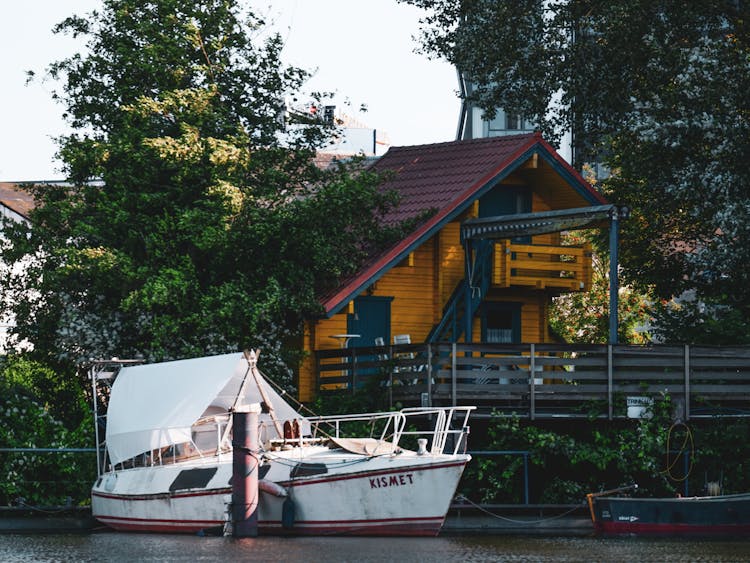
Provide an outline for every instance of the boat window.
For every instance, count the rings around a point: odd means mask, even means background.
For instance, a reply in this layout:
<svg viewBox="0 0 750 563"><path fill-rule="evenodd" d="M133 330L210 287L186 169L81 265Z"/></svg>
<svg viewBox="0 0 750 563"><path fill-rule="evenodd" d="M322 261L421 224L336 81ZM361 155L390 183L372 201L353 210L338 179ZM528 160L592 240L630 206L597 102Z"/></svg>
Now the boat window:
<svg viewBox="0 0 750 563"><path fill-rule="evenodd" d="M169 487L170 492L180 490L206 487L209 482L218 470L215 466L211 468L198 468L181 471Z"/></svg>
<svg viewBox="0 0 750 563"><path fill-rule="evenodd" d="M292 470L289 477L293 479L295 478L327 473L327 465L320 463L298 463Z"/></svg>

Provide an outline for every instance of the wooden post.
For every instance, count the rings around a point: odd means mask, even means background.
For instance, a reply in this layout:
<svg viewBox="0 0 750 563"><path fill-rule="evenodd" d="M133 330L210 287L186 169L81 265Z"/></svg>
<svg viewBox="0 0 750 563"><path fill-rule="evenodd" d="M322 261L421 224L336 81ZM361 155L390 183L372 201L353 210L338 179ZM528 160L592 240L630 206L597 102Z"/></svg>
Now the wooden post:
<svg viewBox="0 0 750 563"><path fill-rule="evenodd" d="M530 418L532 421L535 420L535 355L535 344L531 342L530 347L529 374L530 396Z"/></svg>
<svg viewBox="0 0 750 563"><path fill-rule="evenodd" d="M258 455L259 445L258 428L259 424L260 405L256 403L251 405L240 405L233 413L233 464L232 487L232 533L234 537L258 537L258 516L257 511L259 490L258 485L258 474L259 462Z"/></svg>

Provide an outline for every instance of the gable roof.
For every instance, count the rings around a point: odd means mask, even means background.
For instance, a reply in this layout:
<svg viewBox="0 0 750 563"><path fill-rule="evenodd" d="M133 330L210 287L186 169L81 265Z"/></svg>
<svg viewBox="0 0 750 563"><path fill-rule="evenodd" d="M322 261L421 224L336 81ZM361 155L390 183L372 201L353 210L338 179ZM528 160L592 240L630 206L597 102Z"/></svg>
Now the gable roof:
<svg viewBox="0 0 750 563"><path fill-rule="evenodd" d="M583 179L538 133L458 141L433 144L392 148L373 165L373 170L380 172L391 171L394 175L380 187L384 190L396 190L400 195L400 205L383 218L386 224L393 224L434 212L429 218L422 222L404 239L366 263L361 270L330 295L321 300L327 317L335 314L362 291L463 211L476 200L529 159L535 153L545 160L576 192L593 205L607 204L606 200Z"/></svg>
<svg viewBox="0 0 750 563"><path fill-rule="evenodd" d="M20 188L19 184L9 182L0 182L0 204L26 219L28 219L28 214L34 207L34 201L32 195Z"/></svg>

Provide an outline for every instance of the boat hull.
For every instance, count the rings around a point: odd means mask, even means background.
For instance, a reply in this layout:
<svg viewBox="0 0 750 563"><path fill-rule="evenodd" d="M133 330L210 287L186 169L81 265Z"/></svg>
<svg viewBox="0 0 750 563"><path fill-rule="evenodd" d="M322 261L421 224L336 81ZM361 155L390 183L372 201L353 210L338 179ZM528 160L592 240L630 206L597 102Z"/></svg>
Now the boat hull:
<svg viewBox="0 0 750 563"><path fill-rule="evenodd" d="M599 497L594 499L595 526L598 531L609 534L683 534L706 535L738 535L750 533L750 494L711 497L667 498L654 499L636 498Z"/></svg>
<svg viewBox="0 0 750 563"><path fill-rule="evenodd" d="M299 460L276 458L265 478L285 488L294 504L294 521L292 526L285 526L282 518L285 499L261 490L258 507L259 533L279 535L379 535L434 536L438 534L469 456L387 456L365 459L348 457L311 463L309 458L303 462L308 467L326 468L322 473L290 478L290 470ZM231 458L219 462L129 469L109 474L98 480L92 492L92 511L95 518L110 527L124 531L192 533L223 527L228 517L231 498ZM216 471L204 487L170 491L181 478L179 472L209 472Z"/></svg>

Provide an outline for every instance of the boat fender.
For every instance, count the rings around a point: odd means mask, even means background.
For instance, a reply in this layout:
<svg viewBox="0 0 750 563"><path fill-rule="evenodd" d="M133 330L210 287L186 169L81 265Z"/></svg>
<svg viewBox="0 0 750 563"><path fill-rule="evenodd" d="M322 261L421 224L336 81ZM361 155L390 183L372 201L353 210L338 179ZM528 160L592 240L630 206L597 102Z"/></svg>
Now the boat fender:
<svg viewBox="0 0 750 563"><path fill-rule="evenodd" d="M290 529L294 527L295 515L295 507L294 502L290 496L287 496L283 503L282 508L282 527L285 529Z"/></svg>
<svg viewBox="0 0 750 563"><path fill-rule="evenodd" d="M274 482L263 479L258 480L258 486L261 491L267 493L271 494L277 497L287 497L287 490L280 485Z"/></svg>

